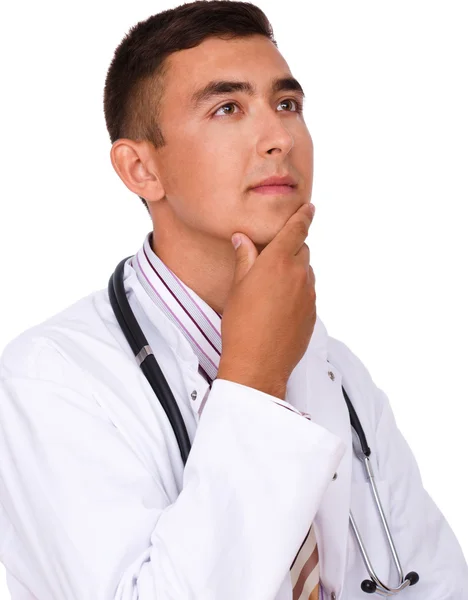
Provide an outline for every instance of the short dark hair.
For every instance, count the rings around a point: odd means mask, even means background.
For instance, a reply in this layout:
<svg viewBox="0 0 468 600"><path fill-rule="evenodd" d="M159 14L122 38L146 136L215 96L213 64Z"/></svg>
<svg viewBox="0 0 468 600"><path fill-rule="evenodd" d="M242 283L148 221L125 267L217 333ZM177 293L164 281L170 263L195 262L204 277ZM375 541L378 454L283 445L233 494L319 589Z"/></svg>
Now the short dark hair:
<svg viewBox="0 0 468 600"><path fill-rule="evenodd" d="M123 137L135 140L148 140L157 148L166 145L158 120L158 105L162 97L164 76L167 71L165 60L171 53L197 46L207 38L213 36L229 39L257 34L266 36L277 46L271 25L263 11L250 2L223 0L197 0L161 12L131 27L116 49L107 73L104 90L104 112L107 129L112 143ZM140 198L150 213L148 206L144 198Z"/></svg>

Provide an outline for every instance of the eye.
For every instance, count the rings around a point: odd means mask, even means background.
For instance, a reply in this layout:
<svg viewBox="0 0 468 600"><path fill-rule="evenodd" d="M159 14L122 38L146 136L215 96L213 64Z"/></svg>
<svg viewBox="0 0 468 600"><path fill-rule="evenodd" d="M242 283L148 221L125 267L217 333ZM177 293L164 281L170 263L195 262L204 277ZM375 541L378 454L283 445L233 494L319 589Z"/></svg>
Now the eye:
<svg viewBox="0 0 468 600"><path fill-rule="evenodd" d="M287 112L296 112L301 113L303 108L303 107L302 103L298 100L296 99L290 98L288 99L282 100L280 103L280 105L289 103L293 102L296 106L296 110L290 111Z"/></svg>
<svg viewBox="0 0 468 600"><path fill-rule="evenodd" d="M213 113L214 116L218 114L219 112L220 111L226 107L231 106L236 106L238 105L232 102L228 102L230 103L227 103L222 106ZM235 114L232 111L227 113L225 112L224 112L221 114L228 116L231 114Z"/></svg>
<svg viewBox="0 0 468 600"><path fill-rule="evenodd" d="M230 102L223 105L216 110L213 114L213 116L228 116L236 113L232 110L228 112L224 111L225 108L230 107L235 107L239 108L237 104L233 102ZM293 98L289 98L281 101L279 105L290 103L292 103L296 106L295 110L288 110L285 112L293 112L302 113L303 107L302 102L298 100Z"/></svg>

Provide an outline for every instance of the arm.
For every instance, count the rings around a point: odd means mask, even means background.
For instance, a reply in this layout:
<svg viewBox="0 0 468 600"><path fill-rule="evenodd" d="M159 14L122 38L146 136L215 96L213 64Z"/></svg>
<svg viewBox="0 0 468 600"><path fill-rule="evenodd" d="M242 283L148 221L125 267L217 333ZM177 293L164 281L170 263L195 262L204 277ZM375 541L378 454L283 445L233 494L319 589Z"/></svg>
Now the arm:
<svg viewBox="0 0 468 600"><path fill-rule="evenodd" d="M220 379L215 380L201 418L183 477L183 489L175 501L166 495L164 466L161 460L161 472L149 474L93 396L78 390L80 373L65 373L66 384L16 373L3 371L0 386L0 500L25 551L22 581L39 600L172 600L176 599L233 600L244 598L272 600L280 585L345 451L343 443L327 430L271 401L273 396L240 384ZM154 435L162 451L166 445L162 430ZM8 569L9 545L2 547L2 559ZM54 365L62 372L70 366Z"/></svg>

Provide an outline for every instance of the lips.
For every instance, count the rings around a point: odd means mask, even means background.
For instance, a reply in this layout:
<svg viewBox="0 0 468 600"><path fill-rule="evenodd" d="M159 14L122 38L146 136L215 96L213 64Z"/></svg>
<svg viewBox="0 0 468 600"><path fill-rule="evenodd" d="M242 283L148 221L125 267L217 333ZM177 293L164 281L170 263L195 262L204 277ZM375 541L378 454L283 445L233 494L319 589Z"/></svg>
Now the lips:
<svg viewBox="0 0 468 600"><path fill-rule="evenodd" d="M285 186L296 187L296 182L291 176L287 175L285 176L272 176L258 182L252 186L252 190L259 187L272 186Z"/></svg>
<svg viewBox="0 0 468 600"><path fill-rule="evenodd" d="M295 193L296 186L286 185L265 185L263 186L259 186L255 187L250 190L253 193L259 194L276 195L286 195Z"/></svg>

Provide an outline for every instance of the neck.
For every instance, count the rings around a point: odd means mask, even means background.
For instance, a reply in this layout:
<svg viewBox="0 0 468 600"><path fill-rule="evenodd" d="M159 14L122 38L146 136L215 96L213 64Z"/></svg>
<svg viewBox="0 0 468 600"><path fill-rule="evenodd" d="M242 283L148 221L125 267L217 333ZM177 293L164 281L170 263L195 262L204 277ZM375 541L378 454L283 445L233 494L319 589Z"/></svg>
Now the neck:
<svg viewBox="0 0 468 600"><path fill-rule="evenodd" d="M234 273L235 263L234 249L230 241L219 239L210 238L197 232L175 232L170 228L161 228L161 231L154 229L151 239L151 246L153 251L175 275L209 305L214 310L222 315L231 286Z"/></svg>

